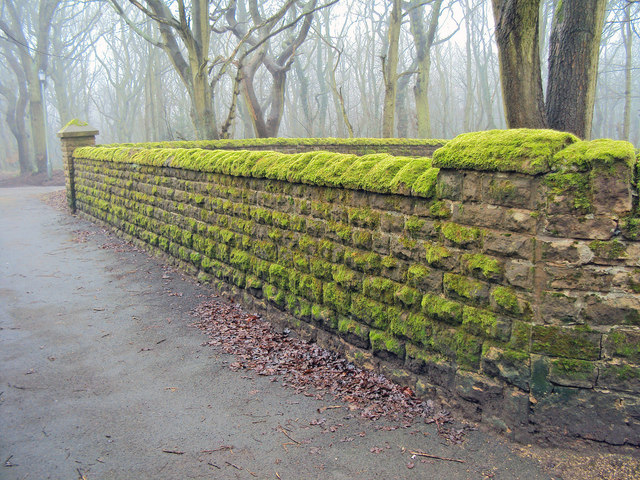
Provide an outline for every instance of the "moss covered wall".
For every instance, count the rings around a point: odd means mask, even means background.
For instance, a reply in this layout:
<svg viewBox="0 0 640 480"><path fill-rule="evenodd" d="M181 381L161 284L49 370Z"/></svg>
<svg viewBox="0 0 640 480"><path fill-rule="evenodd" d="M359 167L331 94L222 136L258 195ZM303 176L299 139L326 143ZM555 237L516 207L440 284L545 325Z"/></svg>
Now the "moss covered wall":
<svg viewBox="0 0 640 480"><path fill-rule="evenodd" d="M378 153L388 153L394 155L420 157L431 156L435 150L445 144L446 140L356 138L261 138L259 139L186 141L154 142L131 144L112 144L107 146L146 148L170 148L191 149L196 148L210 150L238 150L261 151L270 150L278 152L291 154L318 151L325 151L358 155L364 155Z"/></svg>
<svg viewBox="0 0 640 480"><path fill-rule="evenodd" d="M361 157L321 152L293 155L264 152L213 152L200 149L161 149L125 147L85 147L74 151L75 197L78 211L175 260L203 280L332 348L337 349L356 362L378 369L421 394L439 393L474 417L525 441L531 434L576 436L616 444L640 444L640 251L633 205L635 153L625 142L581 142L566 133L523 130L461 135L436 152L433 160L375 155Z"/></svg>

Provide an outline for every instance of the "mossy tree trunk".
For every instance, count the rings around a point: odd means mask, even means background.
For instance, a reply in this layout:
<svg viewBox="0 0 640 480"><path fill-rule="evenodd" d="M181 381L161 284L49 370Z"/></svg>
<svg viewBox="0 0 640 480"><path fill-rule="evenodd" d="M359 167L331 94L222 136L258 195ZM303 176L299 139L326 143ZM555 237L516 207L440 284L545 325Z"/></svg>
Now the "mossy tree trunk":
<svg viewBox="0 0 640 480"><path fill-rule="evenodd" d="M417 77L414 89L417 123L417 138L431 138L430 110L428 96L431 61L430 51L433 46L438 25L442 0L435 0L431 6L427 30L424 29L424 5L421 1L416 0L409 7L410 27L416 49Z"/></svg>
<svg viewBox="0 0 640 480"><path fill-rule="evenodd" d="M382 122L382 137L388 138L394 136L395 132L395 118L396 100L398 80L399 42L402 18L402 4L401 0L393 0L393 5L389 19L388 32L387 49L383 59L384 89L383 117Z"/></svg>
<svg viewBox="0 0 640 480"><path fill-rule="evenodd" d="M543 96L539 47L539 22L540 0L492 0L496 29L496 38L499 52L500 74L506 120L508 128L550 128L571 132L583 138L589 138L593 115L600 41L604 20L606 0L561 1L557 3L549 47L549 78L547 89L546 102Z"/></svg>
<svg viewBox="0 0 640 480"><path fill-rule="evenodd" d="M571 132L582 138L590 138L595 96L600 42L604 21L606 0L560 1L554 16L554 22L550 41L549 62L549 81L547 91L546 112L549 128Z"/></svg>
<svg viewBox="0 0 640 480"><path fill-rule="evenodd" d="M622 31L625 53L625 80L624 103L623 126L622 139L629 141L630 136L631 102L632 53L633 45L633 27L631 21L631 2L628 1L624 8L624 13Z"/></svg>
<svg viewBox="0 0 640 480"><path fill-rule="evenodd" d="M209 23L209 0L193 0L189 16L182 1L178 5L178 18L175 18L173 13L162 0L145 0L146 5L136 2L130 2L149 18L155 21L162 38L162 42L156 41L127 17L117 0L110 0L117 12L137 34L150 43L164 50L186 89L191 101L191 118L198 139L218 139L218 134L213 110L212 91L208 78L209 50L211 30Z"/></svg>
<svg viewBox="0 0 640 480"><path fill-rule="evenodd" d="M498 46L501 82L506 120L508 128L543 128L547 126L544 111L544 102L539 51L539 0L492 0L496 29L496 39Z"/></svg>

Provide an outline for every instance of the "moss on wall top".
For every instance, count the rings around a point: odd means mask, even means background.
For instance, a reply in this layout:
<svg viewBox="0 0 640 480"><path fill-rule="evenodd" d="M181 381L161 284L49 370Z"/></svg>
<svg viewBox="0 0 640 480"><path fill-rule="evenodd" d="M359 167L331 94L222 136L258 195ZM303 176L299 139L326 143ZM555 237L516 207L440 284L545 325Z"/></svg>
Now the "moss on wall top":
<svg viewBox="0 0 640 480"><path fill-rule="evenodd" d="M321 151L317 151L298 154L286 154L270 151L243 151L163 148L153 149L102 146L104 147L82 147L75 150L74 156L79 158L175 168L248 177L273 179L314 185L370 191L380 193L399 193L428 198L434 197L438 169L432 167L431 159L393 156L389 154L375 154L360 156Z"/></svg>
<svg viewBox="0 0 640 480"><path fill-rule="evenodd" d="M610 165L618 161L623 161L632 169L636 161L635 150L631 143L624 141L618 141L607 139L598 139L591 141L580 141L569 146L555 155L552 161L552 167L555 169L568 169L580 171L587 171L596 166L603 166Z"/></svg>
<svg viewBox="0 0 640 480"><path fill-rule="evenodd" d="M487 171L514 172L529 174L537 174L551 171L554 163L553 159L556 154L570 145L580 140L570 133L547 130L510 129L468 133L457 136L435 152L433 158L433 166L441 168L482 170Z"/></svg>
<svg viewBox="0 0 640 480"><path fill-rule="evenodd" d="M203 149L246 148L260 146L296 146L300 145L307 146L396 146L410 145L425 146L441 146L448 141L442 139L370 138L256 138L251 139L204 140L196 141L184 141L154 142L122 144L108 144L102 146L112 147L159 148L199 148Z"/></svg>
<svg viewBox="0 0 640 480"><path fill-rule="evenodd" d="M81 127L88 126L88 123L84 121L79 120L74 118L65 124L63 128L71 126L77 126Z"/></svg>

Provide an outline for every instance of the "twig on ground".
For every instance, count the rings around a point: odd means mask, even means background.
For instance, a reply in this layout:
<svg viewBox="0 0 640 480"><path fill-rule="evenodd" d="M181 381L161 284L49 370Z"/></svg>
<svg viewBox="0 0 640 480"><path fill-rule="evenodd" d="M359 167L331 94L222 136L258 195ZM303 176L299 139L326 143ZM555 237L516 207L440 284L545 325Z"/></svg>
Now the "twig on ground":
<svg viewBox="0 0 640 480"><path fill-rule="evenodd" d="M424 452L416 451L410 451L410 454L417 456L429 458L455 462L460 463L467 463L463 460L450 458L429 454Z"/></svg>

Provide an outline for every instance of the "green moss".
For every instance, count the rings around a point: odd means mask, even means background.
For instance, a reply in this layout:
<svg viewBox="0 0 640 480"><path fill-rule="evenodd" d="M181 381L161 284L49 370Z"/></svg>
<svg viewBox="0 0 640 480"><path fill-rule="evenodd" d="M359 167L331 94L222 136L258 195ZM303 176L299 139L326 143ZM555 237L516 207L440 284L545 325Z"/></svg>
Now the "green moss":
<svg viewBox="0 0 640 480"><path fill-rule="evenodd" d="M405 350L404 344L392 335L386 332L378 330L370 330L370 341L372 350L374 354L382 352L388 352L400 358L404 358Z"/></svg>
<svg viewBox="0 0 640 480"><path fill-rule="evenodd" d="M350 208L348 211L348 218L349 224L353 226L358 227L373 229L377 228L380 224L380 213L372 211L371 208L362 209L358 208Z"/></svg>
<svg viewBox="0 0 640 480"><path fill-rule="evenodd" d="M386 329L393 320L400 317L403 311L398 308L388 306L359 294L353 294L351 301L350 314L354 317L375 328L382 329Z"/></svg>
<svg viewBox="0 0 640 480"><path fill-rule="evenodd" d="M357 250L346 250L344 256L344 262L350 267L367 274L372 274L374 275L379 274L382 267L381 262L381 256L374 252L362 253Z"/></svg>
<svg viewBox="0 0 640 480"><path fill-rule="evenodd" d="M336 311L344 315L348 314L351 304L351 297L350 293L342 289L334 282L324 284L323 293L323 303L331 307Z"/></svg>
<svg viewBox="0 0 640 480"><path fill-rule="evenodd" d="M341 334L346 335L354 335L357 337L368 341L369 333L369 329L361 324L346 317L343 317L338 320L338 330Z"/></svg>
<svg viewBox="0 0 640 480"><path fill-rule="evenodd" d="M466 333L459 331L455 333L456 360L460 368L466 370L478 370L481 356L482 344L483 343L482 339Z"/></svg>
<svg viewBox="0 0 640 480"><path fill-rule="evenodd" d="M624 381L636 379L640 379L640 367L624 364L619 366L615 365L608 366L607 369L619 380Z"/></svg>
<svg viewBox="0 0 640 480"><path fill-rule="evenodd" d="M475 307L465 306L463 310L463 320L462 324L466 331L477 336L492 337L496 337L497 320L495 314L489 311L476 308Z"/></svg>
<svg viewBox="0 0 640 480"><path fill-rule="evenodd" d="M482 238L482 232L480 229L473 227L466 227L453 223L444 223L441 227L441 231L444 237L456 245L465 246L471 244L477 244Z"/></svg>
<svg viewBox="0 0 640 480"><path fill-rule="evenodd" d="M433 162L434 167L454 169L469 169L485 171L516 172L528 174L536 174L549 172L554 162L554 155L568 146L578 141L577 137L569 133L546 130L512 129L510 130L495 130L462 134L456 137L434 153Z"/></svg>
<svg viewBox="0 0 640 480"><path fill-rule="evenodd" d="M511 288L503 286L496 286L491 293L491 297L497 305L506 311L513 314L517 314L522 313L519 304L518 299L515 293Z"/></svg>
<svg viewBox="0 0 640 480"><path fill-rule="evenodd" d="M64 125L63 129L70 126L75 126L82 127L90 125L86 122L75 118L71 120Z"/></svg>
<svg viewBox="0 0 640 480"><path fill-rule="evenodd" d="M487 279L494 279L500 277L502 273L502 267L500 263L497 259L481 254L464 254L462 257L462 263L465 271L471 273L476 273Z"/></svg>
<svg viewBox="0 0 640 480"><path fill-rule="evenodd" d="M335 265L332 269L332 276L334 281L339 285L344 288L348 290L356 290L359 288L361 280L360 276L355 272L349 269L343 265Z"/></svg>
<svg viewBox="0 0 640 480"><path fill-rule="evenodd" d="M638 335L630 331L622 330L617 330L610 333L606 336L606 342L610 349L613 356L630 359L637 362L640 361L640 342L637 341Z"/></svg>
<svg viewBox="0 0 640 480"><path fill-rule="evenodd" d="M540 325L536 325L532 327L532 344L531 349L532 353L540 353L554 356L586 360L597 360L600 356L600 335L592 333L576 331L576 329L562 328L554 326Z"/></svg>
<svg viewBox="0 0 640 480"><path fill-rule="evenodd" d="M398 285L389 279L380 277L367 277L363 283L363 293L370 298L378 300L389 304L393 304Z"/></svg>
<svg viewBox="0 0 640 480"><path fill-rule="evenodd" d="M623 141L618 141L607 139L598 139L590 141L580 141L569 146L563 150L556 153L553 158L552 165L555 169L568 168L584 172L590 170L596 166L611 165L619 161L625 162L629 167L633 167L635 163L635 149L631 143Z"/></svg>
<svg viewBox="0 0 640 480"><path fill-rule="evenodd" d="M476 299L484 288L483 284L473 279L459 275L445 272L443 282L445 290L453 292L460 297L472 300Z"/></svg>
<svg viewBox="0 0 640 480"><path fill-rule="evenodd" d="M576 209L588 213L593 211L591 185L589 176L579 172L560 172L546 175L544 182L550 188L552 196L559 196L557 197L570 196L572 199L572 206Z"/></svg>
<svg viewBox="0 0 640 480"><path fill-rule="evenodd" d="M409 286L420 288L419 287L423 284L424 280L428 278L431 272L429 268L421 264L413 264L408 268L407 275L407 282Z"/></svg>
<svg viewBox="0 0 640 480"><path fill-rule="evenodd" d="M608 259L618 259L627 257L626 246L616 239L609 241L604 241L596 240L589 243L589 247L597 257Z"/></svg>
<svg viewBox="0 0 640 480"><path fill-rule="evenodd" d="M250 271L251 267L251 259L250 255L245 252L240 250L235 249L231 251L230 257L230 261L231 265L240 270L245 272Z"/></svg>
<svg viewBox="0 0 640 480"><path fill-rule="evenodd" d="M410 313L412 314L395 317L390 323L389 330L393 335L406 338L416 343L426 345L431 334L432 322L426 317L420 314L414 313Z"/></svg>
<svg viewBox="0 0 640 480"><path fill-rule="evenodd" d="M451 253L449 249L437 243L425 242L424 246L425 248L425 258L428 264L435 266L441 266L441 260L451 257Z"/></svg>
<svg viewBox="0 0 640 480"><path fill-rule="evenodd" d="M460 303L452 301L437 295L429 294L425 294L422 300L421 305L422 311L428 315L431 318L454 325L460 324L462 322L463 312L463 307Z"/></svg>
<svg viewBox="0 0 640 480"><path fill-rule="evenodd" d="M399 303L404 307L410 309L415 306L419 306L422 299L422 294L416 289L406 285L401 287L396 291L395 296Z"/></svg>
<svg viewBox="0 0 640 480"><path fill-rule="evenodd" d="M426 221L417 217L413 216L407 219L405 223L405 228L410 234L414 236L420 233L426 223Z"/></svg>

